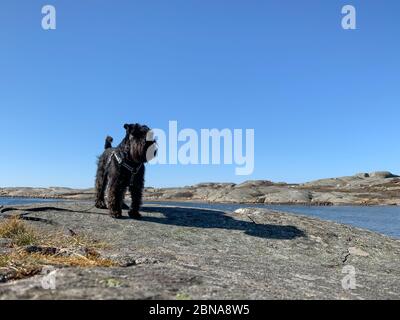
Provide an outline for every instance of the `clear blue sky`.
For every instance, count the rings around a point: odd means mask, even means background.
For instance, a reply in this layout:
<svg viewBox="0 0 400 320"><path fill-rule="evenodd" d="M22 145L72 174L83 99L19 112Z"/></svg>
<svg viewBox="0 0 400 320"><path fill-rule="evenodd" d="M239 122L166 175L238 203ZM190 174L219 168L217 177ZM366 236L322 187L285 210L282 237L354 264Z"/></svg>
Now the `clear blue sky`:
<svg viewBox="0 0 400 320"><path fill-rule="evenodd" d="M235 176L233 166L182 166L170 165L150 166L147 175L147 185L160 186L185 185L205 181L241 181L247 179L265 179L294 182L378 170L389 170L400 174L400 2L376 0L355 1L321 0L248 0L154 0L150 1L94 0L2 0L0 6L0 131L1 137L0 186L54 186L89 187L93 185L96 157L102 151L105 135L110 134L118 141L124 136L123 124L127 122L141 122L153 127L167 129L169 120L177 120L180 128L255 128L255 172L249 177ZM57 31L44 31L41 27L41 7L50 3L57 8ZM350 3L357 8L357 30L346 31L341 28L341 7Z"/></svg>

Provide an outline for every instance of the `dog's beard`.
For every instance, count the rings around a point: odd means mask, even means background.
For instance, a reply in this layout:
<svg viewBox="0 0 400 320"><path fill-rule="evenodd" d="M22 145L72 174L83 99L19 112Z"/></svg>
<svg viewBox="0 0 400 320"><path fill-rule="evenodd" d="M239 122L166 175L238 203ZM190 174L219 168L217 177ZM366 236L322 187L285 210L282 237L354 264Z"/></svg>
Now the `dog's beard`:
<svg viewBox="0 0 400 320"><path fill-rule="evenodd" d="M149 161L153 158L155 157L156 151L156 147L152 146L156 144L153 142L149 142L144 140L140 140L140 141L131 142L131 144L129 147L129 151L128 151L132 161L139 163L144 163ZM150 155L153 154L152 156Z"/></svg>

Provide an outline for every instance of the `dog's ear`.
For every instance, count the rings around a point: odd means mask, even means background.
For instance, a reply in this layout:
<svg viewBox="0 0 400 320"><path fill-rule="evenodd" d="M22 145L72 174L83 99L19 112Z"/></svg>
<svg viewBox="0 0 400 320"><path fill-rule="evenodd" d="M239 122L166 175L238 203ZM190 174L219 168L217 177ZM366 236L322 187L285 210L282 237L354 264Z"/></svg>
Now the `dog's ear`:
<svg viewBox="0 0 400 320"><path fill-rule="evenodd" d="M136 124L131 124L129 127L129 133L134 136L137 137L141 137L142 135L141 126L139 124L135 123Z"/></svg>
<svg viewBox="0 0 400 320"><path fill-rule="evenodd" d="M126 131L126 134L129 134L134 135L135 128L134 125L130 124L124 124L124 127Z"/></svg>
<svg viewBox="0 0 400 320"><path fill-rule="evenodd" d="M136 137L139 137L141 134L141 126L138 124L125 124L124 127L126 129L126 133Z"/></svg>

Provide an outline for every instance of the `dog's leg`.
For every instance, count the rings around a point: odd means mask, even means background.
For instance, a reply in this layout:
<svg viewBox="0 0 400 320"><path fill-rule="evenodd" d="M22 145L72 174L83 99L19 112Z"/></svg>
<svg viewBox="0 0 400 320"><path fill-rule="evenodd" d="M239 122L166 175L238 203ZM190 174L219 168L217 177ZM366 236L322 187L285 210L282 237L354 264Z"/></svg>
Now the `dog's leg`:
<svg viewBox="0 0 400 320"><path fill-rule="evenodd" d="M118 175L112 175L110 176L109 177L109 182L107 190L107 206L110 211L110 215L115 218L121 218L122 214L121 204L122 194L124 189L121 184L121 182L118 177Z"/></svg>
<svg viewBox="0 0 400 320"><path fill-rule="evenodd" d="M105 194L105 190L107 183L107 177L104 177L103 181L103 185L100 187L99 188L97 192L96 190L96 200L95 204L96 208L103 209L107 209L107 206L104 198ZM96 189L98 188L97 186Z"/></svg>
<svg viewBox="0 0 400 320"><path fill-rule="evenodd" d="M128 213L131 218L135 219L139 219L141 218L141 214L139 212L140 207L142 203L142 196L144 185L144 176L145 170L143 165L139 170L137 174L135 175L134 180L132 185L130 185L129 189L131 196L132 199L131 208Z"/></svg>
<svg viewBox="0 0 400 320"><path fill-rule="evenodd" d="M106 166L104 159L100 159L98 165L98 167L96 177L95 187L96 191L96 196L95 194L96 199L95 204L96 208L102 209L106 209L107 208L106 204L104 200L104 190L107 183L107 177L105 168Z"/></svg>

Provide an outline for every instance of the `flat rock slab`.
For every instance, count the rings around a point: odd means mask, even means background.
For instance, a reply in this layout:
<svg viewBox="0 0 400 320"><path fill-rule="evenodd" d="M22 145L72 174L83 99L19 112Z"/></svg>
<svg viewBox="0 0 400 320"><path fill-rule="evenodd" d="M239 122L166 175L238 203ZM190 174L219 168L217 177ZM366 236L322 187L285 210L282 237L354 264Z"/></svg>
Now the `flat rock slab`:
<svg viewBox="0 0 400 320"><path fill-rule="evenodd" d="M112 219L105 210L91 209L91 204L83 202L71 202L21 207L17 210L6 210L0 215L23 214L28 222L43 230L54 230L62 228L65 232L84 233L110 244L101 254L120 262L121 267L103 268L96 267L90 268L67 267L55 270L55 290L43 289L43 274L31 278L0 284L0 299L178 299L182 298L201 299L400 299L400 241L375 233L331 222L280 212L258 209L240 209L235 212L175 207L164 205L147 205L142 208L143 220ZM355 289L343 289L342 282L351 275L355 280Z"/></svg>

